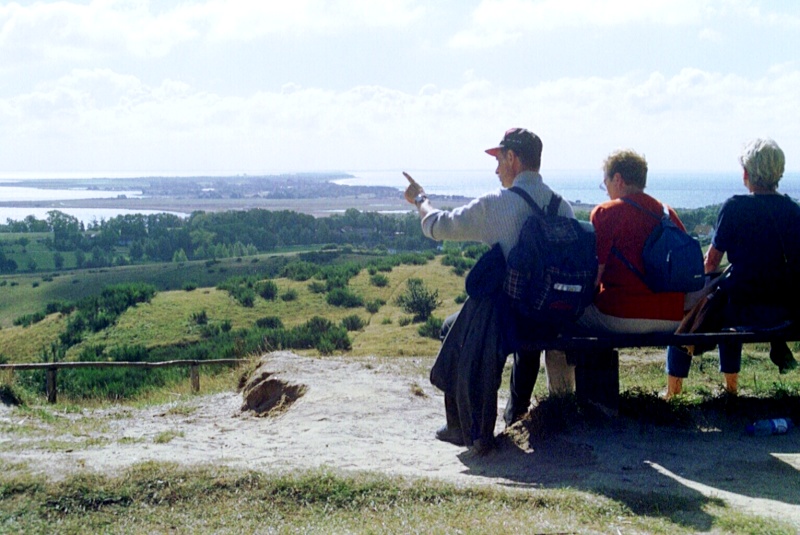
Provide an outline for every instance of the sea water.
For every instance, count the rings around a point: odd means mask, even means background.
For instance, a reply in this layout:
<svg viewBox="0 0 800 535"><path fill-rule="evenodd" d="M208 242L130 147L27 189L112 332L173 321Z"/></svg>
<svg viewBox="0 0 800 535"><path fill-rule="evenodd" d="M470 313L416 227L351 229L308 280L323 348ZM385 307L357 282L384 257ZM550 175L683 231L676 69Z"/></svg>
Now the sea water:
<svg viewBox="0 0 800 535"><path fill-rule="evenodd" d="M733 195L747 193L742 181L742 172L652 172L648 175L646 192L675 208L697 208L721 203ZM490 170L464 170L460 171L426 170L408 171L411 176L424 187L428 194L454 195L472 198L500 187L499 178ZM544 181L567 200L574 203L592 205L608 200L607 194L600 186L602 182L602 172L598 170L588 171L542 170ZM350 185L397 187L399 191L405 189L407 182L399 170L386 171L349 171L354 178L335 180L337 184ZM800 172L785 173L780 183L779 192L788 194L796 199L800 198Z"/></svg>
<svg viewBox="0 0 800 535"><path fill-rule="evenodd" d="M697 208L721 203L733 195L747 193L742 183L742 172L651 172L648 177L646 192L676 208ZM408 170L429 194L450 195L473 198L500 187L499 181L492 169L478 170ZM542 172L546 183L571 203L592 205L608 200L606 192L600 188L602 173L598 170L580 171L546 170ZM59 200L112 198L122 195L132 198L141 196L141 191L113 191L76 189L59 189L4 186L0 189L0 201L55 201ZM86 224L125 214L140 213L145 214L158 213L151 210L141 210L90 208L0 207L0 223L8 219L22 220L30 214L39 219L46 219L48 211L55 209L74 216ZM335 183L344 185L385 186L403 191L408 183L400 170L365 171L350 171L351 178L335 180ZM796 199L800 199L800 172L786 172L780 183L779 192L787 194ZM169 212L181 216L187 214ZM1 183L9 180L0 178Z"/></svg>
<svg viewBox="0 0 800 535"><path fill-rule="evenodd" d="M101 190L81 188L37 188L21 186L2 186L0 190L0 201L10 202L31 201L57 201L91 199L110 199L122 196L129 198L142 198L142 190ZM150 215L165 212L154 210L136 210L116 208L32 207L5 207L0 207L0 223L4 223L8 220L20 221L29 216L33 216L39 220L46 220L48 211L57 210L77 218L86 225L110 219L119 215L138 214ZM188 215L180 212L168 212L182 217Z"/></svg>

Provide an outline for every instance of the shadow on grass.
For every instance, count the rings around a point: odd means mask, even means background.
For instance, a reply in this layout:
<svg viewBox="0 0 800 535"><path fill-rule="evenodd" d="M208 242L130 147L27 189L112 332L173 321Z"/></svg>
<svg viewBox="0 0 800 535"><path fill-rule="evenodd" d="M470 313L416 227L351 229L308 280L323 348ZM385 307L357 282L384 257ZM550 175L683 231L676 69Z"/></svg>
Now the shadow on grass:
<svg viewBox="0 0 800 535"><path fill-rule="evenodd" d="M779 393L763 398L756 397L720 395L692 401L680 398L667 402L653 393L633 390L621 393L619 417L608 417L593 407L579 404L574 398L545 398L521 421L508 428L498 436L498 449L483 458L466 451L460 457L470 474L507 479L510 486L529 488L574 488L605 496L621 503L635 514L664 518L692 530L703 531L712 529L715 519L708 511L708 505L737 509L737 504L760 499L783 503L800 519L800 473L800 430L794 429L784 436L750 437L744 431L748 423L761 418L788 417L800 423L800 395Z"/></svg>

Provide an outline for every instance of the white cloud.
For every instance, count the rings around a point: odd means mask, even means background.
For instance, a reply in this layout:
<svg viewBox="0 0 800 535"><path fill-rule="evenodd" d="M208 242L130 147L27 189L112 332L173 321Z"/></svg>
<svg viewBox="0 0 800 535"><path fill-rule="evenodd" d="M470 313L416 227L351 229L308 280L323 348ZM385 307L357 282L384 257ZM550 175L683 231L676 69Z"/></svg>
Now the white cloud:
<svg viewBox="0 0 800 535"><path fill-rule="evenodd" d="M144 0L93 0L89 4L70 1L48 3L38 2L25 6L14 3L0 6L0 58L9 61L29 61L33 59L87 61L122 52L141 58L166 56L178 44L203 39L214 41L227 40L249 40L275 34L339 33L360 28L404 27L423 15L425 9L417 5L417 0L400 0L376 2L364 0L296 0L290 1L211 0L178 4L174 9L158 11L157 3Z"/></svg>
<svg viewBox="0 0 800 535"><path fill-rule="evenodd" d="M698 34L698 40L705 41L717 44L723 42L723 35L718 31L711 28L706 27L701 30Z"/></svg>
<svg viewBox="0 0 800 535"><path fill-rule="evenodd" d="M450 90L422 85L418 91L406 92L378 86L359 86L343 91L293 86L289 90L259 91L243 96L227 96L203 91L179 81L166 80L151 87L135 77L106 70L76 70L31 92L0 100L0 144L4 149L1 171L134 171L158 170L201 173L403 168L460 169L492 167L481 150L495 143L508 126L526 126L540 134L545 142L545 167L596 169L608 151L627 145L647 154L653 169L725 169L735 165L735 156L743 141L761 134L777 139L789 158L789 169L800 169L800 136L795 127L800 121L800 71L788 65L757 78L686 69L671 75L658 72L614 77L575 77L550 80L522 89L510 89L475 77Z"/></svg>
<svg viewBox="0 0 800 535"><path fill-rule="evenodd" d="M792 28L800 27L800 18L794 13L789 14L763 9L749 0L560 0L483 0L472 13L470 26L454 34L448 44L455 48L489 48L516 41L528 33L564 29L593 28L609 28L635 24L650 24L660 26L694 26L713 23L722 15L731 16L754 23ZM714 29L704 28L699 36L705 39L718 38L719 34Z"/></svg>

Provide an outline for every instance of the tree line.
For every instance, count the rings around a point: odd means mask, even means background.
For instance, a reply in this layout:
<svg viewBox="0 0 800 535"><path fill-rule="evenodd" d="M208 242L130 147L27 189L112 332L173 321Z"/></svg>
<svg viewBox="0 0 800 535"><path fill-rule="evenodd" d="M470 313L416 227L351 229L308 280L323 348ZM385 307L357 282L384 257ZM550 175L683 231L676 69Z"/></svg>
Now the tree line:
<svg viewBox="0 0 800 535"><path fill-rule="evenodd" d="M252 209L247 211L195 212L186 218L167 213L121 215L86 226L75 217L57 210L49 211L44 221L29 215L22 221L7 220L6 225L0 225L0 233L46 233L50 236L37 239L50 252L55 270L67 267L88 267L95 268L146 262L202 260L244 256L271 252L281 247L299 246L348 245L359 247L405 251L433 249L437 245L422 235L417 214L391 215L348 209L345 213L319 218L291 211L270 211L262 209ZM13 252L28 251L31 240L21 236L15 241L0 241L0 273L11 273L21 268L36 271L36 265L18 266L11 256ZM66 266L65 253L75 260L72 266Z"/></svg>
<svg viewBox="0 0 800 535"><path fill-rule="evenodd" d="M8 219L6 224L0 224L0 233L46 233L50 236L38 239L50 254L53 268L58 270L70 267L95 268L151 262L202 260L247 256L271 252L282 247L299 246L350 245L360 247L402 251L417 251L434 249L438 245L422 235L417 214L410 212L402 215L365 212L352 208L343 213L321 218L286 210L276 211L257 209L242 211L208 212L196 211L186 218L167 213L121 215L86 226L75 217L57 210L49 211L45 220L29 216L19 221ZM20 269L31 271L46 267L31 259L21 267L14 258L27 250L31 240L23 236L14 241L0 241L0 273L12 273ZM720 205L694 209L677 209L678 214L689 232L714 226ZM588 219L588 213L577 213L579 218ZM708 240L701 232L701 239Z"/></svg>

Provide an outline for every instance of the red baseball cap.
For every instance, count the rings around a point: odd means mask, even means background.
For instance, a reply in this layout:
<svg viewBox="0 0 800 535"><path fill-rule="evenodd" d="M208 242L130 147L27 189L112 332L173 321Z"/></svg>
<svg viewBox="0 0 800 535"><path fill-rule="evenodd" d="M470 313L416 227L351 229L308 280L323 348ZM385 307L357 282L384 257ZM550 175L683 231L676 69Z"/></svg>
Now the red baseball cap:
<svg viewBox="0 0 800 535"><path fill-rule="evenodd" d="M537 159L541 156L542 146L541 139L535 134L524 128L511 128L505 132L504 136L498 146L486 150L485 152L492 156L496 157L501 150L512 150L519 155L526 154L532 159Z"/></svg>

